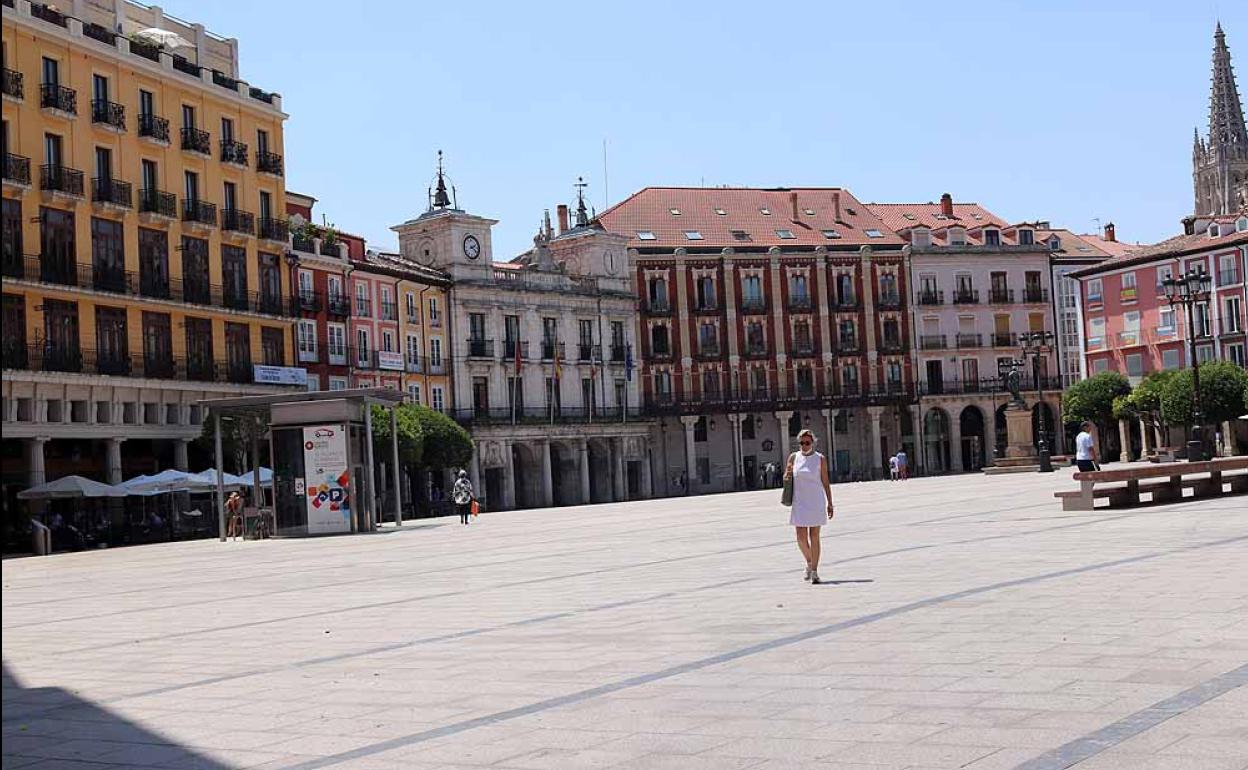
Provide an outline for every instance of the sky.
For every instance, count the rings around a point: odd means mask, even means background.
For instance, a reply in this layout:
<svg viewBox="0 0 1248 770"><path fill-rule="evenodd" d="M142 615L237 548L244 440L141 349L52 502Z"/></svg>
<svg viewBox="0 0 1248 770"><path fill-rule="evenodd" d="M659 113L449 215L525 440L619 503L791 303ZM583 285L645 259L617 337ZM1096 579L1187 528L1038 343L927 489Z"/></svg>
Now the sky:
<svg viewBox="0 0 1248 770"><path fill-rule="evenodd" d="M240 41L241 78L283 96L287 189L313 195L330 223L385 250L398 244L389 227L423 212L439 149L463 209L494 219L494 259L506 260L530 247L544 210L575 200L574 182L584 176L588 201L600 211L648 185L841 186L865 202L937 201L942 193L981 204L1008 221L1044 219L1082 233L1113 220L1120 240L1149 243L1174 235L1192 207L1191 152L1193 127L1207 128L1213 29L1220 18L1243 83L1248 63L1248 2L949 2L649 2L608 3L466 2L162 0L164 11Z"/></svg>

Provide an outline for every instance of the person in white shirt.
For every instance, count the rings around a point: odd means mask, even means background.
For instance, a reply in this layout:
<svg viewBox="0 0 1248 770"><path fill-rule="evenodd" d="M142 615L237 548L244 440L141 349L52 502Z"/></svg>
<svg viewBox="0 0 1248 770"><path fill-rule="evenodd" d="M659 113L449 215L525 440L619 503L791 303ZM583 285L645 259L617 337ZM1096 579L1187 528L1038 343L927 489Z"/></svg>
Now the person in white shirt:
<svg viewBox="0 0 1248 770"><path fill-rule="evenodd" d="M1091 423L1086 421L1080 424L1081 431L1076 437L1075 441L1076 451L1076 463L1079 471L1092 471L1097 469L1094 457L1094 441L1091 433L1092 429Z"/></svg>

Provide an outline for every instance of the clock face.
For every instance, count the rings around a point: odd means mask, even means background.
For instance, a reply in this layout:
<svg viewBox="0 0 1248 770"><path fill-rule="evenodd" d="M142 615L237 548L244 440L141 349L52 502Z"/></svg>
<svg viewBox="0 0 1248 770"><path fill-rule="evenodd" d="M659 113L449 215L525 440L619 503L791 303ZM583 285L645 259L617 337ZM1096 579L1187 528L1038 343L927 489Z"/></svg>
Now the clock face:
<svg viewBox="0 0 1248 770"><path fill-rule="evenodd" d="M603 254L604 265L607 273L613 275L617 273L619 266L618 257L613 251L608 251Z"/></svg>
<svg viewBox="0 0 1248 770"><path fill-rule="evenodd" d="M477 259L480 255L481 251L481 247L478 239L474 235L469 235L464 238L463 245L463 250L466 256L470 259Z"/></svg>

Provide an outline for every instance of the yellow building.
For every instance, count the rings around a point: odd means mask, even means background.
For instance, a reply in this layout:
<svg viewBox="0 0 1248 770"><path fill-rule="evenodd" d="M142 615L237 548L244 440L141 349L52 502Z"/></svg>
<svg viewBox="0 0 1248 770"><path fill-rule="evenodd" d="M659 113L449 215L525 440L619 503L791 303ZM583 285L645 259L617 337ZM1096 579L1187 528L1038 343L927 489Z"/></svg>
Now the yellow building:
<svg viewBox="0 0 1248 770"><path fill-rule="evenodd" d="M237 43L129 0L75 0L53 7L22 0L3 1L3 433L4 462L6 492L74 472L115 483L134 474L187 465L187 442L201 434L200 398L302 387L303 370L293 366L291 282L283 173L283 114L280 97L239 80ZM153 29L177 35L174 47L157 48Z"/></svg>
<svg viewBox="0 0 1248 770"><path fill-rule="evenodd" d="M449 275L415 262L395 253L370 251L367 256L368 267L380 268L397 280L396 289L398 308L398 337L402 345L404 366L402 385L412 402L449 412L453 409L450 379L450 350L447 293L450 283Z"/></svg>

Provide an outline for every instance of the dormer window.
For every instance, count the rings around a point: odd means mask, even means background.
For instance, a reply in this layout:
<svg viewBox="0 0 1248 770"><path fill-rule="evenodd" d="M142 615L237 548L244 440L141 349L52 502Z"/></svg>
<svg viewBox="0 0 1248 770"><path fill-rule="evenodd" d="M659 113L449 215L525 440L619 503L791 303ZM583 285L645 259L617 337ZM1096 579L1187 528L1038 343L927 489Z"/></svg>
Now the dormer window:
<svg viewBox="0 0 1248 770"><path fill-rule="evenodd" d="M950 228L948 236L950 246L951 245L958 246L962 246L966 244L966 234L965 229L958 227Z"/></svg>
<svg viewBox="0 0 1248 770"><path fill-rule="evenodd" d="M993 229L986 229L984 232L984 244L987 246L1000 246L1000 231Z"/></svg>
<svg viewBox="0 0 1248 770"><path fill-rule="evenodd" d="M1028 229L1020 229L1018 232L1018 241L1019 245L1034 245L1034 234L1032 230Z"/></svg>
<svg viewBox="0 0 1248 770"><path fill-rule="evenodd" d="M654 232L650 231L637 231L637 237L639 240L650 241L656 240L656 236Z"/></svg>
<svg viewBox="0 0 1248 770"><path fill-rule="evenodd" d="M1051 235L1047 242L1049 249L1055 251L1059 249L1061 244L1060 239L1057 235Z"/></svg>
<svg viewBox="0 0 1248 770"><path fill-rule="evenodd" d="M1211 223L1208 228L1207 233L1209 238L1215 238L1219 236L1219 227L1217 223Z"/></svg>
<svg viewBox="0 0 1248 770"><path fill-rule="evenodd" d="M926 248L931 245L930 230L924 227L917 227L912 230L911 235L911 239L912 245L918 248Z"/></svg>
<svg viewBox="0 0 1248 770"><path fill-rule="evenodd" d="M1248 231L1248 217L1241 217L1236 220L1235 224L1235 228L1236 232L1244 232Z"/></svg>
<svg viewBox="0 0 1248 770"><path fill-rule="evenodd" d="M671 215L676 216L681 216L681 210L678 208L670 208L669 211Z"/></svg>

